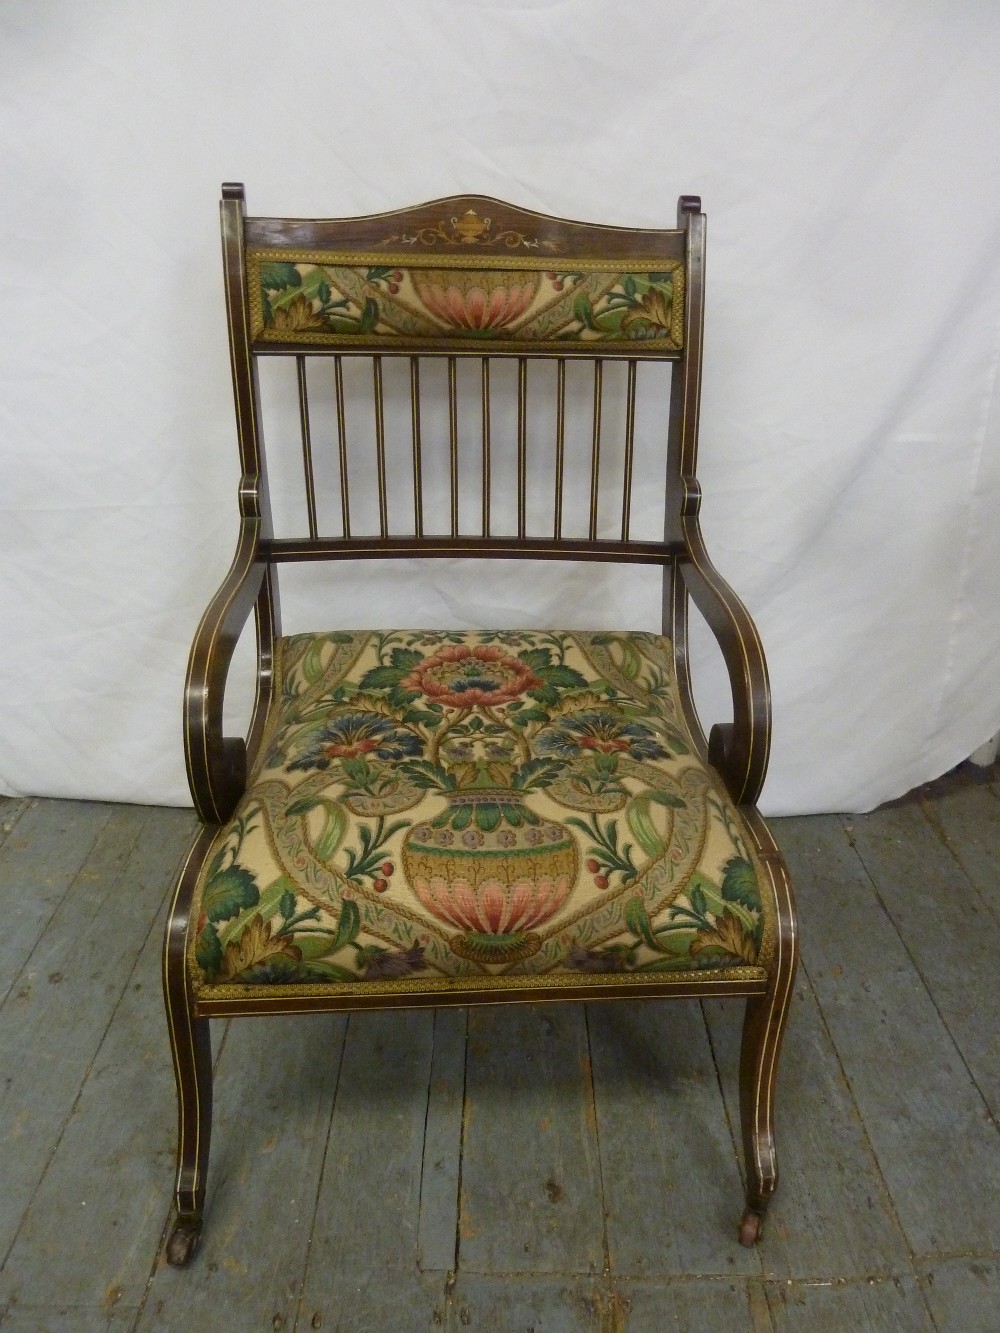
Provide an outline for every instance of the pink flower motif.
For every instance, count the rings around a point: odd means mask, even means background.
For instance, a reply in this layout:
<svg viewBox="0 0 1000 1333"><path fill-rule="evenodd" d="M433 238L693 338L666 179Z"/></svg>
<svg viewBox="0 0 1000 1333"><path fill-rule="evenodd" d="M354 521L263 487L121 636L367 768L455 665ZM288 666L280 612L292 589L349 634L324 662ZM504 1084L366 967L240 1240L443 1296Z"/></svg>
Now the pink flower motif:
<svg viewBox="0 0 1000 1333"><path fill-rule="evenodd" d="M497 706L509 703L526 691L539 688L542 683L524 662L491 645L463 645L445 647L413 669L400 683L404 690L420 692L446 706L465 708L476 706Z"/></svg>
<svg viewBox="0 0 1000 1333"><path fill-rule="evenodd" d="M496 878L487 879L476 885L464 878L447 879L439 874L430 877L416 876L412 886L423 906L439 920L459 928L489 935L502 935L530 929L550 919L564 903L572 886L571 875L520 876L507 885Z"/></svg>
<svg viewBox="0 0 1000 1333"><path fill-rule="evenodd" d="M452 327L476 331L505 327L522 315L532 303L538 288L538 275L513 273L467 274L440 272L436 270L413 276L419 296L430 313Z"/></svg>

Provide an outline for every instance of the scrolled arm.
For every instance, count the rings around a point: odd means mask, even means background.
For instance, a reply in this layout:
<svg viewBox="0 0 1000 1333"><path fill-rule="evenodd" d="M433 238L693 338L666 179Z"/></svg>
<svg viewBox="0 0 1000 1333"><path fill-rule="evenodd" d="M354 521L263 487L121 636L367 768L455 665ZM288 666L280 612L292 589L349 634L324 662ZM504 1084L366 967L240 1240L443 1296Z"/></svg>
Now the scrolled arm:
<svg viewBox="0 0 1000 1333"><path fill-rule="evenodd" d="M259 521L245 519L241 527L240 540L229 573L207 608L198 627L189 657L185 691L185 752L189 784L198 816L206 823L219 824L229 818L246 785L247 753L244 738L223 736L223 703L228 670L239 636L262 591L268 566L259 553Z"/></svg>
<svg viewBox="0 0 1000 1333"><path fill-rule="evenodd" d="M681 595L689 595L709 625L721 649L728 672L733 702L733 722L712 725L708 743L708 761L720 772L736 805L755 805L766 775L771 739L771 710L769 680L763 649L757 629L742 601L712 564L702 538L698 516L700 489L690 478L682 516L683 550L677 557L676 569L680 579Z"/></svg>

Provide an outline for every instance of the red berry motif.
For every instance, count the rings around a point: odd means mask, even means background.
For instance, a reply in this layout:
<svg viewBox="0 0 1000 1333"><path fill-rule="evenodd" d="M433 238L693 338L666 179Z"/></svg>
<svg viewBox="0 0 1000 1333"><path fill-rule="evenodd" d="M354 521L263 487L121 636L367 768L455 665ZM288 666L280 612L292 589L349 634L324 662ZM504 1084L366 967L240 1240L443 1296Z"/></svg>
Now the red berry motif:
<svg viewBox="0 0 1000 1333"><path fill-rule="evenodd" d="M398 284L402 282L404 276L402 271L397 269L391 273L391 280Z"/></svg>
<svg viewBox="0 0 1000 1333"><path fill-rule="evenodd" d="M381 893L385 892L388 887L388 883L386 879L382 878L378 878L373 881L373 886L376 892Z"/></svg>
<svg viewBox="0 0 1000 1333"><path fill-rule="evenodd" d="M585 865L588 872L595 875L600 869L600 865L598 861L592 857L586 860Z"/></svg>
<svg viewBox="0 0 1000 1333"><path fill-rule="evenodd" d="M395 282L389 282L388 287L389 293L394 295L398 293L399 289L399 284Z"/></svg>
<svg viewBox="0 0 1000 1333"><path fill-rule="evenodd" d="M594 882L598 889L603 890L607 888L609 884L608 876L602 874L595 876Z"/></svg>
<svg viewBox="0 0 1000 1333"><path fill-rule="evenodd" d="M553 288L557 291L562 291L564 288L564 281L561 279L556 279L553 283Z"/></svg>
<svg viewBox="0 0 1000 1333"><path fill-rule="evenodd" d="M381 869L382 875L388 877L394 873L394 866L391 861L387 861L382 864Z"/></svg>

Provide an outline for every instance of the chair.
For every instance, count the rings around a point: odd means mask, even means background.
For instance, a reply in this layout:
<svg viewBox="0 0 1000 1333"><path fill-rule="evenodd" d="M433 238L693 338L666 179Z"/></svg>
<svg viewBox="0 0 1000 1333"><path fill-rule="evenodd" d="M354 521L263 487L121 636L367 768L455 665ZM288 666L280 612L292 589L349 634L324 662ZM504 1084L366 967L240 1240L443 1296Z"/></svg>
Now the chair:
<svg viewBox="0 0 1000 1333"><path fill-rule="evenodd" d="M166 932L163 982L180 1109L175 1221L166 1256L177 1267L191 1260L202 1230L211 1122L210 1018L369 1008L566 1000L741 997L746 1001L739 1084L747 1192L739 1239L754 1244L777 1180L772 1110L777 1064L797 960L790 878L755 804L768 765L769 689L760 639L747 612L710 563L700 532L696 462L702 345L705 220L698 197L681 197L676 229L636 230L558 220L482 197L456 197L377 216L317 221L246 216L242 185L224 184L221 203L225 285L241 466L239 539L232 567L197 629L186 682L185 743L190 787L203 826L179 879ZM413 558L641 563L662 569L663 633L490 629L448 632L384 628L280 636L278 571L291 561L340 561L342 588L355 561ZM265 465L258 367L278 357L295 381L308 532L274 533ZM733 718L703 735L691 696L687 600L692 599L718 640L732 686ZM223 733L223 695L233 650L252 609L256 628L256 699L246 741ZM357 409L350 396L360 360L367 362L371 525L359 490ZM653 481L638 476L637 420L651 389L663 449ZM664 536L634 536L633 497L662 487L666 464ZM447 519L435 518L426 476L432 455L441 460ZM539 450L552 488L537 522ZM432 429L428 381L442 384L439 425ZM570 425L588 418L582 465ZM403 376L404 428L388 389ZM538 392L547 393L550 430L538 430ZM607 521L608 469L616 473L614 522ZM319 431L316 395L323 389L329 429ZM474 378L476 431L469 431L469 375ZM328 471L333 508L316 478ZM500 381L510 387L510 403L497 406Z"/></svg>

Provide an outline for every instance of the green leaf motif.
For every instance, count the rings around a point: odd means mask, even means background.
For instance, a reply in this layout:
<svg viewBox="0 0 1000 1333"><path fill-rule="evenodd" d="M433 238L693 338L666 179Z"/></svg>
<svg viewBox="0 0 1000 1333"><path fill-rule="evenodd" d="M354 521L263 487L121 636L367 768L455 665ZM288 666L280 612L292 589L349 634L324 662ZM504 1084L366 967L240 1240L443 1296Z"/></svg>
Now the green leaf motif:
<svg viewBox="0 0 1000 1333"><path fill-rule="evenodd" d="M254 876L243 867L233 865L218 874L208 881L205 889L203 906L210 922L224 921L236 915L242 910L257 905L259 898L259 890Z"/></svg>
<svg viewBox="0 0 1000 1333"><path fill-rule="evenodd" d="M472 821L473 809L472 805L462 805L456 806L451 823L453 828L459 831L468 827Z"/></svg>
<svg viewBox="0 0 1000 1333"><path fill-rule="evenodd" d="M283 919L287 921L294 915L295 910L296 896L291 890L285 890L282 894L279 904L279 912Z"/></svg>
<svg viewBox="0 0 1000 1333"><path fill-rule="evenodd" d="M374 299L369 297L365 302L358 329L359 333L368 333L375 329L379 316L379 307L377 303Z"/></svg>
<svg viewBox="0 0 1000 1333"><path fill-rule="evenodd" d="M526 725L531 722L540 722L545 723L551 721L551 715L543 709L539 708L524 708L510 719L515 725L521 726Z"/></svg>
<svg viewBox="0 0 1000 1333"><path fill-rule="evenodd" d="M215 926L209 922L198 938L195 948L196 961L204 973L209 977L216 975L221 968L223 957L223 949Z"/></svg>
<svg viewBox="0 0 1000 1333"><path fill-rule="evenodd" d="M411 760L400 764L399 769L414 785L423 790L454 790L455 780L443 767L426 760Z"/></svg>
<svg viewBox="0 0 1000 1333"><path fill-rule="evenodd" d="M291 263L279 262L266 262L261 265L261 286L268 291L279 291L284 289L302 287L302 278L295 265Z"/></svg>
<svg viewBox="0 0 1000 1333"><path fill-rule="evenodd" d="M302 669L308 683L313 686L323 677L322 650L326 642L323 638L319 638L312 643L303 660Z"/></svg>
<svg viewBox="0 0 1000 1333"><path fill-rule="evenodd" d="M304 961L313 961L332 952L335 937L332 932L325 932L314 934L308 934L300 932L294 935L294 944L299 950Z"/></svg>
<svg viewBox="0 0 1000 1333"><path fill-rule="evenodd" d="M574 300L573 311L575 318L587 328L592 330L596 330L592 306L586 291L580 291Z"/></svg>
<svg viewBox="0 0 1000 1333"><path fill-rule="evenodd" d="M752 911L758 911L762 908L757 880L752 863L743 857L733 857L725 864L722 885L722 896L727 902L739 904Z"/></svg>
<svg viewBox="0 0 1000 1333"><path fill-rule="evenodd" d="M628 680L636 680L642 668L642 659L636 647L628 640L620 639L619 643L622 653L621 672Z"/></svg>
<svg viewBox="0 0 1000 1333"><path fill-rule="evenodd" d="M513 784L516 789L523 790L528 790L546 787L563 775L564 771L564 765L557 761L535 758L522 765L515 773L513 779Z"/></svg>
<svg viewBox="0 0 1000 1333"><path fill-rule="evenodd" d="M636 897L631 899L626 903L624 913L626 924L630 930L656 952L662 952L661 947L652 929L648 914L640 898Z"/></svg>
<svg viewBox="0 0 1000 1333"><path fill-rule="evenodd" d="M323 828L314 848L315 855L320 862L329 863L344 837L347 827L347 815L339 804L329 801L323 801L326 816Z"/></svg>
<svg viewBox="0 0 1000 1333"><path fill-rule="evenodd" d="M654 825L650 813L650 794L646 793L633 799L629 804L627 811L627 819L631 832L647 857L654 858L661 856L666 849L666 844Z"/></svg>
<svg viewBox="0 0 1000 1333"><path fill-rule="evenodd" d="M433 729L441 725L442 716L427 709L416 707L406 709L402 720L407 723L421 725Z"/></svg>
<svg viewBox="0 0 1000 1333"><path fill-rule="evenodd" d="M544 683L540 688L528 691L529 696L534 699L539 703L543 705L553 706L559 702L559 693L557 689L552 686Z"/></svg>
<svg viewBox="0 0 1000 1333"><path fill-rule="evenodd" d="M390 655L392 667L397 668L404 673L408 673L423 662L423 656L414 650L401 647L394 647Z"/></svg>
<svg viewBox="0 0 1000 1333"><path fill-rule="evenodd" d="M684 808L686 804L684 799L674 794L661 789L649 789L644 794L649 800L666 807L675 808Z"/></svg>
<svg viewBox="0 0 1000 1333"><path fill-rule="evenodd" d="M360 930L360 912L357 903L349 899L343 899L336 936L328 951L334 953L355 940Z"/></svg>
<svg viewBox="0 0 1000 1333"><path fill-rule="evenodd" d="M521 661L534 672L539 674L552 665L551 650L544 647L540 647L520 651L518 655Z"/></svg>
<svg viewBox="0 0 1000 1333"><path fill-rule="evenodd" d="M408 674L408 668L394 666L383 665L369 669L363 676L359 686L362 691L390 689L399 685L404 676Z"/></svg>
<svg viewBox="0 0 1000 1333"><path fill-rule="evenodd" d="M501 822L501 811L499 805L485 803L476 805L475 819L476 827L484 832L491 832L498 828Z"/></svg>
<svg viewBox="0 0 1000 1333"><path fill-rule="evenodd" d="M588 685L588 681L581 673L570 667L562 665L556 665L540 669L536 672L547 685L561 688L586 689Z"/></svg>

